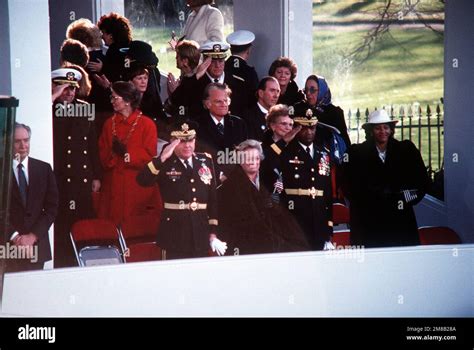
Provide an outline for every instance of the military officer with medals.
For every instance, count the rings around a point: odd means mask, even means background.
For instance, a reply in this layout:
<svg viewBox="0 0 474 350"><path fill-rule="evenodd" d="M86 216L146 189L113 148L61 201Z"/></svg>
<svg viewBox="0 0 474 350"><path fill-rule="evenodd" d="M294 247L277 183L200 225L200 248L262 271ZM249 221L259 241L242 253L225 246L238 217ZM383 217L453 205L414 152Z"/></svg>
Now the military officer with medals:
<svg viewBox="0 0 474 350"><path fill-rule="evenodd" d="M195 122L187 120L188 121L178 121L172 128L170 143L164 148L160 156L152 159L137 177L138 183L143 186L152 186L158 183L162 195L164 210L161 215L161 220L156 242L164 251L164 259L170 259L200 257L207 257L209 245L217 255L224 255L228 245L216 237L218 224L217 211L216 184L211 155L204 153L194 153L196 139Z"/></svg>
<svg viewBox="0 0 474 350"><path fill-rule="evenodd" d="M333 247L330 240L333 231L332 214L332 199L330 157L330 150L316 142L318 120L310 111L304 116L296 116L293 121L302 127L296 136L281 153L281 165L284 189L283 194L283 200L287 208L294 216L303 230L312 250L329 249Z"/></svg>

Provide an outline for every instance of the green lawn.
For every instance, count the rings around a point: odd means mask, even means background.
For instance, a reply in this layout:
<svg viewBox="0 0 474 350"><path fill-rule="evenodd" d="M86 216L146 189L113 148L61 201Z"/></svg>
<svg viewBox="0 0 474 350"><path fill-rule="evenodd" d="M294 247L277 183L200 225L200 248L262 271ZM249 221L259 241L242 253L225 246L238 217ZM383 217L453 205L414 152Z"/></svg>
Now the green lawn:
<svg viewBox="0 0 474 350"><path fill-rule="evenodd" d="M345 59L346 55L354 45L360 41L367 30L342 31L334 30L314 30L313 64L315 72L324 76L328 79L333 95L333 100L345 110L359 108L368 108L372 110L376 107L391 105L405 105L417 102L422 105L438 103L443 95L443 39L427 29L403 29L395 28L390 30L394 38L404 47L406 51L390 38L378 42L375 52L365 62L361 63Z"/></svg>
<svg viewBox="0 0 474 350"><path fill-rule="evenodd" d="M376 0L313 0L313 20L320 23L325 22L333 22L344 23L351 22L355 20L360 21L370 21L374 19L374 14L378 13L386 4L386 1ZM424 12L423 15L426 19L444 19L444 4L439 0L420 0L416 7L417 10ZM403 11L404 15L399 18L397 12L397 18L404 20L417 20L417 15L413 12L406 13L405 0L392 0L391 12Z"/></svg>

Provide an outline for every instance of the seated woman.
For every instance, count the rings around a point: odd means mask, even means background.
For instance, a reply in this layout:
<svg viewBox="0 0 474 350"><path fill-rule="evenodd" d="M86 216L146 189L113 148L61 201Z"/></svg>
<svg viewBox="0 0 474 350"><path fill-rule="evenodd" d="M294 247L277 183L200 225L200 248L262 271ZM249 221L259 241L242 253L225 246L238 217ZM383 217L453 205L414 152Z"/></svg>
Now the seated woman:
<svg viewBox="0 0 474 350"><path fill-rule="evenodd" d="M112 92L111 99L115 114L105 122L99 141L100 159L104 170L98 217L110 220L119 225L127 216L144 214L150 210L159 211L160 205L157 187L147 188L139 186L136 181L136 177L139 172L151 159L157 155L157 134L156 127L152 120L142 114L138 107L140 100L140 94L131 82L118 82L112 83Z"/></svg>
<svg viewBox="0 0 474 350"><path fill-rule="evenodd" d="M264 156L259 142L255 140L246 140L237 147L237 159L241 160L241 164L235 168L226 181L218 189L219 217L219 223L223 239L227 241L229 248L227 252L231 255L252 254L309 250L306 241L298 225L284 208L273 202L269 192L260 183L259 173L260 163Z"/></svg>
<svg viewBox="0 0 474 350"><path fill-rule="evenodd" d="M292 106L304 99L304 95L299 89L294 79L296 78L297 72L297 66L295 62L290 58L286 57L280 57L272 63L269 70L268 74L276 78L279 82L281 91L280 96L277 103Z"/></svg>
<svg viewBox="0 0 474 350"><path fill-rule="evenodd" d="M413 245L419 245L417 224L413 206L422 200L426 192L429 182L427 172L420 153L410 140L399 141L394 138L395 125L397 121L391 120L385 110L371 112L368 122L363 125L368 139L361 144L352 145L348 153L348 160L345 164L344 175L345 192L350 202L350 212L351 244L369 247L383 247Z"/></svg>
<svg viewBox="0 0 474 350"><path fill-rule="evenodd" d="M282 190L281 177L280 175L281 171L279 155L286 146L295 136L301 129L300 125L294 128L293 127L294 124L289 115L289 108L285 105L280 104L271 107L266 118L268 128L264 134L262 146L265 157L261 165L261 171L262 181L265 187L274 194L274 199L278 199L278 195Z"/></svg>
<svg viewBox="0 0 474 350"><path fill-rule="evenodd" d="M347 147L349 147L351 143L347 130L343 111L340 107L334 106L331 102L331 92L326 81L323 77L315 75L311 75L306 79L304 92L305 92L306 99L298 103L294 106L295 110L295 115L304 115L307 109L311 109L313 113L318 119L321 122L337 128L341 133L341 135L345 142Z"/></svg>

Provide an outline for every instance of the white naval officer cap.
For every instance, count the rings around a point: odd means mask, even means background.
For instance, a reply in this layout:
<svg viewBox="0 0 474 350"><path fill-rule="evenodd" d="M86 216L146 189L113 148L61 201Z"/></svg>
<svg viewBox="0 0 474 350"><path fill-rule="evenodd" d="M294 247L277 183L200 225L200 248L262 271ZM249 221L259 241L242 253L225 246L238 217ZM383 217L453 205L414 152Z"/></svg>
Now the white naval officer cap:
<svg viewBox="0 0 474 350"><path fill-rule="evenodd" d="M55 70L51 72L51 77L52 81L58 84L69 84L73 86L78 88L79 87L78 80L79 82L82 78L82 74L78 70L70 68L61 68Z"/></svg>
<svg viewBox="0 0 474 350"><path fill-rule="evenodd" d="M209 57L221 59L222 58L226 58L227 56L227 50L228 52L230 46L227 43L218 41L206 41L200 48L201 53L205 56L209 56Z"/></svg>
<svg viewBox="0 0 474 350"><path fill-rule="evenodd" d="M255 35L253 32L246 30L239 30L234 32L227 36L226 40L230 45L235 46L242 46L251 44L255 39Z"/></svg>

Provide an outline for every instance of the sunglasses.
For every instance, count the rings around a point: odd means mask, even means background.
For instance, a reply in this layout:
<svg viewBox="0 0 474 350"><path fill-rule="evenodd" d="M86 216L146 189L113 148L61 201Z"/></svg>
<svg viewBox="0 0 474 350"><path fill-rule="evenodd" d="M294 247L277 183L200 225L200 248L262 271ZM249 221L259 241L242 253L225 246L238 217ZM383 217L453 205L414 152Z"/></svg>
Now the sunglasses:
<svg viewBox="0 0 474 350"><path fill-rule="evenodd" d="M311 93L315 93L319 91L320 90L316 87L308 87L310 88L306 88L305 91Z"/></svg>

